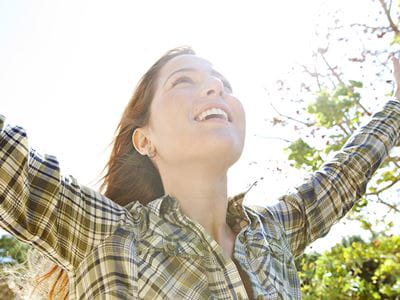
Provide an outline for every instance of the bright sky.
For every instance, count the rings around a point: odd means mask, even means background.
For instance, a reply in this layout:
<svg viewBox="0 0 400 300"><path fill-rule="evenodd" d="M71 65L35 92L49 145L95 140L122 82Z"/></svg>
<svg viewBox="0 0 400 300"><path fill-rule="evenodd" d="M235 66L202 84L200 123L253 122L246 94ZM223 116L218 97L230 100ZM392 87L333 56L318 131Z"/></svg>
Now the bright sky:
<svg viewBox="0 0 400 300"><path fill-rule="evenodd" d="M74 175L82 184L91 185L106 162L109 144L123 109L127 103L139 78L158 57L171 48L181 45L190 45L202 56L211 61L231 82L246 111L247 121L246 145L241 159L229 172L229 194L233 195L243 190L259 177L264 176L264 180L248 194L248 203L270 204L279 195L298 181L302 174L298 171L290 170L284 179L266 169L271 166L286 165L286 157L281 150L286 144L276 139L264 139L259 136L284 137L294 134L271 127L268 121L273 114L269 105L275 99L267 99L264 90L265 85L278 79L297 61L310 58L315 17L320 8L328 9L326 2L319 0L297 1L68 1L14 1L0 0L0 113L6 116L11 123L20 125L27 129L31 146L45 153L56 155L60 161L63 172ZM338 228L332 235L331 241L337 241L342 229ZM333 1L338 8L346 1ZM352 230L346 228L346 233L351 234Z"/></svg>

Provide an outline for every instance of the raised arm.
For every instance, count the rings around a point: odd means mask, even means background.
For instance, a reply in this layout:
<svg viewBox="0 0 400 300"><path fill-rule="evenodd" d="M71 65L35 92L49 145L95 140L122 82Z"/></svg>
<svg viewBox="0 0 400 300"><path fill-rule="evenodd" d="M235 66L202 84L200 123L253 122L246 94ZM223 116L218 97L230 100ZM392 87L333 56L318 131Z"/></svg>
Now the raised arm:
<svg viewBox="0 0 400 300"><path fill-rule="evenodd" d="M346 214L360 197L365 193L367 184L373 174L387 155L392 147L397 143L399 137L400 121L400 102L396 100L389 100L382 110L374 114L368 123L351 136L340 152L336 154L332 160L326 163L303 184L290 193L281 197L279 203L269 208L278 221L283 225L292 253L296 256L302 253L305 247L318 238L327 234L331 227L335 223Z"/></svg>
<svg viewBox="0 0 400 300"><path fill-rule="evenodd" d="M58 264L69 270L77 266L83 257L102 239L113 231L117 225L125 220L126 211L115 203L94 190L79 184L73 176L64 176L60 173L59 164L56 157L49 155L42 155L33 149L29 147L26 131L22 127L6 124L4 116L0 115L0 227L22 241L30 244Z"/></svg>

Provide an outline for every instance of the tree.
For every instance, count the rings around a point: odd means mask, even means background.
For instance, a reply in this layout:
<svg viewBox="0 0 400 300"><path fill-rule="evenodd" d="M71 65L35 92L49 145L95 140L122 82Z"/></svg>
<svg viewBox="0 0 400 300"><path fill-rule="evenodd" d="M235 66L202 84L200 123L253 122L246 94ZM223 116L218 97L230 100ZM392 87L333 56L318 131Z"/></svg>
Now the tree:
<svg viewBox="0 0 400 300"><path fill-rule="evenodd" d="M314 253L306 255L297 260L297 265L302 283L302 291L304 295L304 299L399 299L400 291L400 236L395 236L389 237L381 236L367 243L358 237L353 237L346 239L321 255Z"/></svg>
<svg viewBox="0 0 400 300"><path fill-rule="evenodd" d="M277 114L272 122L276 126L292 126L300 138L289 143L285 150L294 167L310 171L316 171L327 158L342 147L352 133L371 115L371 111L383 104L382 98L393 94L393 83L389 58L389 48L400 44L400 35L398 25L394 20L398 20L398 6L394 7L391 1L376 1L370 0L368 5L374 9L364 23L340 23L348 18L342 16L353 12L337 11L331 15L332 23L328 28L319 28L316 37L323 44L312 52L312 62L299 64L292 69L286 80L279 80L278 94L281 101L287 101L294 105L285 107L293 107L293 112L281 113L280 109L271 104ZM383 229L392 228L400 224L385 222L385 217L395 215L399 221L400 211L396 188L400 180L400 157L399 148L395 147L370 182L367 193L354 208L351 217L359 221L364 229L368 230L374 236L381 234ZM386 213L374 219L369 208L375 205L386 208ZM290 78L296 73L299 79L302 75L303 80L295 86ZM393 53L399 55L400 51L393 48ZM355 41L351 38L355 36L359 38ZM373 75L369 75L371 70L375 70ZM362 71L367 68L368 72Z"/></svg>
<svg viewBox="0 0 400 300"><path fill-rule="evenodd" d="M270 95L274 89L278 91L280 101L288 101L293 110L282 113L279 105L270 103L276 114L272 122L276 126L291 126L298 134L299 138L289 142L285 150L293 167L303 169L309 172L317 170L325 160L342 147L352 133L370 116L372 111L384 101L383 96L393 95L393 83L389 58L389 52L400 55L399 1L395 6L392 1L372 0L360 3L365 11L369 11L369 15L359 22L345 16L355 12L346 11L346 7L333 13L322 15L326 19L330 19L330 24L327 28L319 27L315 34L319 44L312 53L310 61L300 63L291 69L285 80L278 80L278 87L267 91ZM298 260L298 266L304 299L397 299L400 294L400 239L398 230L400 226L400 214L397 188L400 180L400 155L399 148L395 147L370 182L366 194L350 212L349 218L358 221L363 229L370 233L370 241L354 240L345 242L320 255L316 253L308 254ZM296 76L303 79L295 85L290 78Z"/></svg>
<svg viewBox="0 0 400 300"><path fill-rule="evenodd" d="M5 267L12 265L19 265L23 268L26 267L27 253L32 248L28 245L19 241L15 238L7 235L0 236L0 299L12 299L15 297L14 293L10 288L6 279L6 273L3 271Z"/></svg>
<svg viewBox="0 0 400 300"><path fill-rule="evenodd" d="M11 236L7 235L0 236L0 265L8 263L8 264L23 263L27 260L27 253L30 248L31 247L27 244L20 242L15 238Z"/></svg>

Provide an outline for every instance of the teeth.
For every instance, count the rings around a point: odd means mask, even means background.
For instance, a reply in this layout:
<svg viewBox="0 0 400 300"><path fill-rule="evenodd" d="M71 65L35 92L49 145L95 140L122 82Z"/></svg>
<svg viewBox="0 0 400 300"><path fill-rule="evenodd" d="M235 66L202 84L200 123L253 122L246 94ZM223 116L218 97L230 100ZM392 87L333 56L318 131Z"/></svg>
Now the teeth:
<svg viewBox="0 0 400 300"><path fill-rule="evenodd" d="M224 120L228 120L228 116L226 112L221 109L217 108L211 108L213 109L209 109L203 112L198 116L198 120L201 121L203 121L207 116L212 114L221 115L226 119Z"/></svg>

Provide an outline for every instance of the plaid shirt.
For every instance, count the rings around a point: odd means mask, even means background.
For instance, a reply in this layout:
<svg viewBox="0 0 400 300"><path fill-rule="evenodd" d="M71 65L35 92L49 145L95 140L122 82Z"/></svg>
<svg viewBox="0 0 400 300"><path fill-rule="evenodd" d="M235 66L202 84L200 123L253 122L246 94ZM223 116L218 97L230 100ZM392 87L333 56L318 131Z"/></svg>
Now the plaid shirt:
<svg viewBox="0 0 400 300"><path fill-rule="evenodd" d="M248 297L234 261L224 256L221 248L202 227L181 212L177 200L167 194L144 206L136 201L125 207L121 207L98 192L79 184L74 177L61 175L56 157L39 153L29 147L26 132L22 127L6 125L4 117L0 115L0 226L22 241L29 243L67 271L70 279L70 299L244 299ZM250 278L254 299L301 299L300 286L293 257L300 255L308 244L327 233L332 225L346 213L365 191L367 182L397 141L400 123L400 103L395 100L391 100L351 137L341 151L318 171L314 173L301 185L281 198L277 205L263 207L242 205L244 193L230 199L227 214L227 222L237 234L234 247L234 258Z"/></svg>

